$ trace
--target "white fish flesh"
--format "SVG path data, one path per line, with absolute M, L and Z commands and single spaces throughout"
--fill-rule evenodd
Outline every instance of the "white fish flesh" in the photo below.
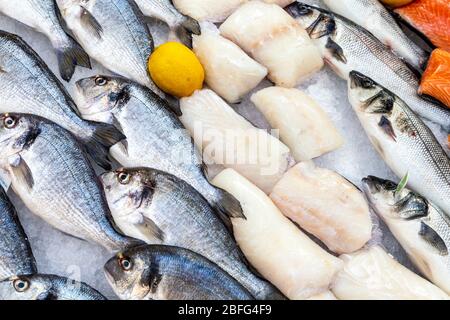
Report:
M 330 291 L 325 291 L 325 292 L 311 297 L 306 300 L 338 300 L 334 294 Z
M 222 22 L 236 9 L 243 3 L 244 3 L 248 0 L 173 0 L 173 3 L 178 10 L 184 14 L 189 16 L 199 21 Z

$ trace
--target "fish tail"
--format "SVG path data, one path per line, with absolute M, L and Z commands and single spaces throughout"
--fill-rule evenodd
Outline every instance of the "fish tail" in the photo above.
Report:
M 201 29 L 199 23 L 194 19 L 190 17 L 186 17 L 183 23 L 175 28 L 174 32 L 176 37 L 177 38 L 184 44 L 190 47 L 192 47 L 192 34 L 199 35 L 201 34 Z
M 88 55 L 81 47 L 76 41 L 69 37 L 68 42 L 64 47 L 57 49 L 57 54 L 59 69 L 61 76 L 65 81 L 69 82 L 74 74 L 76 66 L 80 66 L 88 68 L 92 68 L 91 67 L 90 59 Z
M 215 204 L 215 206 L 219 212 L 231 218 L 241 218 L 246 219 L 246 218 L 243 212 L 240 202 L 232 195 L 226 191 L 221 189 L 220 190 L 220 197 L 218 200 Z

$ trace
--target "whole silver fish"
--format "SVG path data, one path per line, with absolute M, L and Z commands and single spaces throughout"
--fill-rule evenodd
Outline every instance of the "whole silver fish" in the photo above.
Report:
M 418 70 L 423 70 L 428 59 L 428 53 L 413 42 L 401 29 L 389 11 L 377 0 L 324 0 L 324 2 L 333 12 L 345 17 L 369 31 L 383 43 L 390 48 L 412 66 Z
M 112 214 L 117 225 L 127 235 L 144 241 L 151 244 L 160 244 L 177 246 L 189 249 L 205 257 L 218 265 L 240 283 L 258 299 L 272 299 L 283 297 L 273 286 L 257 277 L 248 269 L 243 260 L 243 255 L 230 233 L 206 201 L 198 192 L 185 182 L 171 175 L 155 170 L 140 168 L 131 169 L 127 168 L 103 174 L 101 178 Z
M 214 263 L 196 253 L 185 249 L 169 246 L 152 245 L 136 247 L 119 254 L 108 261 L 105 265 L 106 276 L 117 295 L 122 299 L 129 300 L 250 300 L 254 299 L 251 294 L 234 279 Z
M 147 25 L 141 12 L 133 0 L 55 0 L 69 28 L 73 33 L 78 41 L 90 56 L 115 73 L 135 81 L 150 88 L 161 97 L 165 96 L 151 80 L 147 67 L 147 62 L 154 48 L 154 42 Z
M 0 300 L 106 300 L 106 298 L 96 290 L 85 283 L 54 275 L 36 274 L 35 275 L 11 277 L 10 279 L 0 282 Z
M 371 205 L 379 216 L 383 219 L 395 237 L 405 250 L 418 269 L 432 282 L 448 293 L 450 293 L 450 217 L 425 198 L 405 188 L 401 189 L 396 183 L 370 176 L 363 180 L 363 189 Z
M 200 35 L 201 32 L 199 24 L 196 20 L 180 13 L 174 6 L 171 0 L 134 0 L 137 4 L 144 15 L 158 19 L 164 22 L 169 26 L 171 33 L 169 39 L 175 38 L 180 40 L 187 45 L 191 45 L 192 41 L 192 34 Z
M 66 33 L 61 25 L 60 17 L 58 9 L 54 0 L 0 0 L 0 12 L 42 33 L 51 41 L 52 45 L 56 50 L 61 77 L 66 81 L 70 81 L 74 73 L 76 64 L 83 67 L 91 68 L 90 64 L 89 57 L 79 45 Z
M 348 80 L 350 72 L 354 70 L 364 74 L 396 94 L 420 116 L 440 125 L 445 132 L 450 132 L 450 111 L 441 104 L 421 98 L 417 93 L 419 85 L 419 77 L 405 63 L 402 59 L 397 56 L 369 32 L 345 18 L 322 9 L 298 2 L 290 5 L 286 9 L 307 31 L 321 51 L 324 59 L 339 76 Z
M 108 148 L 125 137 L 119 131 L 109 124 L 94 123 L 83 120 L 77 115 L 75 104 L 63 86 L 56 77 L 49 69 L 45 63 L 20 37 L 0 30 L 0 88 L 0 113 L 15 112 L 33 114 L 46 118 L 68 130 L 86 146 L 88 152 L 98 164 L 105 168 L 110 168 L 108 158 Z
M 349 99 L 360 121 L 373 145 L 387 164 L 400 179 L 408 174 L 408 185 L 417 192 L 433 202 L 448 214 L 450 214 L 450 160 L 445 152 L 431 131 L 415 113 L 398 97 L 369 78 L 353 70 L 350 74 L 349 89 Z
M 27 275 L 37 273 L 36 263 L 27 237 L 21 225 L 16 212 L 5 191 L 0 186 L 0 280 L 9 278 L 9 277 L 17 275 Z
M 203 195 L 213 207 L 217 209 L 223 216 L 241 217 L 243 216 L 240 204 L 233 196 L 223 190 L 214 187 L 208 182 L 204 172 L 200 154 L 187 131 L 174 113 L 169 110 L 168 104 L 146 88 L 123 78 L 98 76 L 81 80 L 77 82 L 76 98 L 78 102 L 78 106 L 83 118 L 115 125 L 126 135 L 127 139 L 111 148 L 111 153 L 114 158 L 125 167 L 148 167 L 170 173 L 187 182 Z
M 66 131 L 57 125 L 39 117 L 21 114 L 2 114 L 0 118 L 0 160 L 2 168 L 8 172 L 6 185 L 10 184 L 16 193 L 31 211 L 56 228 L 70 235 L 97 243 L 110 250 L 119 250 L 141 242 L 125 237 L 117 232 L 109 219 L 110 213 L 102 187 L 96 175 L 83 150 L 75 139 Z

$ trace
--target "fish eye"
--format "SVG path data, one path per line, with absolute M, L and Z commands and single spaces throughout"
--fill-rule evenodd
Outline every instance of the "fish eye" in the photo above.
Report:
M 129 258 L 121 257 L 123 258 L 119 258 L 119 264 L 124 271 L 129 271 L 132 267 L 132 263 Z
M 95 82 L 96 85 L 99 86 L 105 86 L 107 83 L 107 79 L 103 77 L 96 77 Z
M 130 180 L 131 177 L 130 174 L 129 174 L 125 172 L 119 172 L 117 176 L 119 183 L 124 184 L 128 184 Z
M 385 186 L 386 190 L 391 191 L 395 190 L 397 189 L 397 185 L 393 182 L 391 181 L 389 181 L 385 183 Z
M 299 5 L 298 4 L 297 13 L 300 15 L 304 16 L 309 15 L 313 13 L 313 10 L 312 9 L 305 6 Z
M 15 279 L 13 283 L 14 289 L 18 292 L 22 292 L 26 291 L 29 287 L 29 282 L 27 280 L 19 279 Z
M 15 127 L 17 123 L 17 119 L 11 116 L 8 116 L 4 118 L 3 122 L 5 127 L 9 129 L 11 129 Z
M 374 84 L 373 81 L 372 81 L 368 79 L 364 79 L 362 82 L 362 87 L 368 89 L 372 88 Z

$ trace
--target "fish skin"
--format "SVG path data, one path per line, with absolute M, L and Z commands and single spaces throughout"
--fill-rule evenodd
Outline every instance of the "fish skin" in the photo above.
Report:
M 14 277 L 0 282 L 0 299 L 3 300 L 107 300 L 104 296 L 96 290 L 85 283 L 55 275 L 39 274 Z M 20 284 L 25 285 L 26 289 L 15 290 Z
M 243 217 L 242 209 L 238 201 L 228 193 L 211 185 L 205 175 L 204 170 L 205 166 L 202 162 L 200 153 L 197 149 L 189 133 L 175 114 L 169 110 L 169 105 L 145 87 L 131 81 L 119 77 L 97 76 L 79 80 L 76 85 L 76 93 L 75 97 L 78 102 L 78 108 L 83 118 L 116 125 L 126 136 L 126 146 L 122 143 L 113 147 L 110 152 L 115 159 L 125 167 L 148 167 L 170 173 L 187 182 L 203 195 L 226 221 L 230 217 Z
M 349 88 L 349 100 L 368 136 L 373 145 L 385 162 L 400 179 L 408 175 L 408 186 L 415 191 L 432 201 L 446 213 L 450 215 L 450 159 L 431 131 L 417 115 L 398 97 L 369 78 L 353 70 L 350 75 Z
M 112 251 L 123 249 L 142 242 L 123 236 L 117 232 L 109 219 L 111 215 L 103 190 L 95 172 L 78 142 L 65 130 L 45 119 L 30 115 L 18 114 L 2 114 L 0 118 L 0 160 L 2 169 L 6 171 L 11 181 L 11 186 L 15 192 L 32 212 L 59 230 L 70 235 L 99 244 Z M 12 118 L 14 127 L 8 126 Z
M 138 238 L 151 244 L 161 244 L 182 247 L 193 251 L 205 257 L 218 265 L 240 283 L 258 299 L 283 298 L 276 288 L 254 275 L 248 268 L 244 260 L 243 255 L 232 236 L 207 202 L 199 193 L 188 184 L 172 175 L 160 171 L 143 168 L 127 168 L 103 174 L 101 178 L 112 213 L 116 223 L 128 236 Z M 155 224 L 158 231 L 148 235 L 142 234 L 138 229 L 146 228 L 145 233 L 151 233 L 147 226 L 149 220 L 151 225 Z M 120 181 L 120 177 L 127 177 L 126 182 Z
M 298 2 L 285 8 L 308 32 L 320 49 L 327 64 L 342 78 L 348 80 L 350 71 L 357 71 L 368 76 L 397 95 L 419 115 L 424 118 L 440 125 L 445 132 L 450 132 L 450 111 L 437 102 L 422 99 L 417 93 L 419 82 L 418 75 L 391 51 L 370 33 L 347 19 L 323 9 Z
M 111 125 L 86 121 L 78 116 L 74 102 L 64 87 L 36 52 L 18 36 L 4 31 L 0 31 L 0 86 L 4 89 L 0 90 L 0 113 L 13 112 L 32 114 L 48 119 L 68 130 L 84 144 L 88 152 L 98 164 L 104 168 L 109 169 L 108 148 L 124 138 L 123 134 Z
M 0 0 L 0 12 L 14 19 L 19 21 L 45 35 L 51 42 L 56 51 L 59 64 L 59 70 L 62 78 L 66 81 L 70 81 L 74 73 L 76 65 L 88 68 L 91 68 L 89 56 L 84 51 L 64 30 L 61 24 L 59 12 L 54 0 Z
M 233 278 L 213 263 L 200 255 L 189 250 L 170 246 L 152 245 L 147 245 L 133 248 L 110 259 L 104 266 L 106 276 L 117 295 L 122 299 L 133 300 L 253 300 L 252 295 Z M 131 263 L 131 269 L 124 271 L 123 266 L 125 260 Z
M 163 98 L 164 94 L 151 80 L 147 67 L 148 60 L 154 49 L 154 41 L 142 13 L 133 0 L 55 0 L 69 28 L 77 40 L 89 55 L 111 71 L 148 87 Z
M 13 205 L 10 201 L 5 191 L 0 186 L 0 271 L 0 280 L 6 279 L 12 276 L 19 275 L 26 275 L 33 274 L 37 272 L 36 262 L 26 235 L 24 230 L 19 220 L 15 209 Z

